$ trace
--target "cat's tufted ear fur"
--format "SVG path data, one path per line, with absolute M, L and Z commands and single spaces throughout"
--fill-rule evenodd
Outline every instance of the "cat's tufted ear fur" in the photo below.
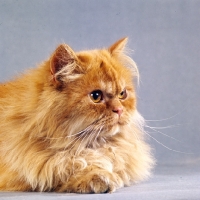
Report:
M 123 52 L 125 48 L 128 41 L 128 40 L 127 36 L 126 38 L 123 38 L 114 43 L 113 45 L 108 48 L 110 49 L 108 49 L 111 54 L 113 55 Z
M 77 68 L 77 61 L 78 59 L 75 53 L 69 46 L 65 44 L 60 44 L 54 52 L 50 59 L 50 70 L 53 77 L 53 83 L 59 86 L 62 85 L 63 82 L 68 80 L 69 81 L 76 77 L 79 72 L 76 68 Z
M 137 81 L 139 85 L 139 74 L 137 66 L 135 62 L 128 56 L 129 52 L 127 48 L 126 47 L 127 41 L 128 43 L 128 38 L 126 37 L 119 40 L 109 47 L 108 50 L 112 56 L 118 59 L 123 65 L 127 67 L 131 70 L 134 77 L 137 77 Z

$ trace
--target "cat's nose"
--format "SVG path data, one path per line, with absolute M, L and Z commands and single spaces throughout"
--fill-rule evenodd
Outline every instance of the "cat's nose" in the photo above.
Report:
M 123 108 L 121 107 L 117 107 L 112 110 L 113 112 L 118 114 L 119 116 L 120 117 L 123 112 Z

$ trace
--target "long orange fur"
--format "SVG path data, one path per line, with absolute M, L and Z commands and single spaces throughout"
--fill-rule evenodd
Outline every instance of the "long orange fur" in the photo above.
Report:
M 14 80 L 0 84 L 0 191 L 47 191 L 89 193 L 97 193 L 112 192 L 121 187 L 126 186 L 144 179 L 148 177 L 154 162 L 149 147 L 145 141 L 143 131 L 143 119 L 137 110 L 135 88 L 133 82 L 133 78 L 138 75 L 137 67 L 132 59 L 125 54 L 126 38 L 120 40 L 107 49 L 84 51 L 76 53 L 66 44 L 61 44 L 54 52 L 49 59 L 36 68 L 30 70 Z M 102 99 L 98 102 L 94 102 L 91 95 L 92 91 L 102 91 Z M 119 95 L 126 91 L 126 96 L 122 99 Z

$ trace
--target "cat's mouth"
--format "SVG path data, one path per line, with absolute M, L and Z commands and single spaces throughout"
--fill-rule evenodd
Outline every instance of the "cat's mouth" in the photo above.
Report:
M 118 126 L 124 126 L 128 124 L 128 120 L 127 122 L 126 117 L 122 116 L 118 117 L 114 117 L 106 120 L 107 122 L 107 126 L 111 127 Z
M 117 118 L 119 119 L 109 119 L 105 120 L 108 122 L 105 124 L 104 125 L 101 132 L 103 133 L 101 134 L 115 135 L 116 133 L 120 131 L 120 127 L 127 125 L 128 123 L 127 121 L 121 118 Z
M 122 125 L 124 124 L 124 122 L 119 116 L 118 118 L 114 117 L 109 117 L 105 118 L 105 121 L 103 121 L 107 123 L 103 124 L 106 126 L 104 127 L 111 128 L 115 126 Z
M 113 121 L 115 121 L 114 125 L 116 125 L 123 126 L 128 124 L 124 117 L 120 116 L 122 117 L 118 117 L 118 118 Z

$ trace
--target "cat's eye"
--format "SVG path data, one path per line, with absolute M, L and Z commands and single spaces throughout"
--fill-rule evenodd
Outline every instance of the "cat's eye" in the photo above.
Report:
M 91 91 L 90 96 L 91 100 L 95 103 L 100 103 L 103 99 L 103 94 L 101 90 L 96 90 L 92 92 Z
M 123 100 L 124 99 L 127 97 L 127 93 L 125 88 L 118 96 L 118 98 Z

